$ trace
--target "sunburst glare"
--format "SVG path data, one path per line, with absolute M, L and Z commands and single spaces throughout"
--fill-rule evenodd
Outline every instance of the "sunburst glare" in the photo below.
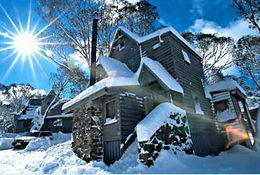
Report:
M 54 43 L 46 41 L 50 36 L 41 37 L 41 34 L 51 25 L 59 18 L 55 19 L 45 26 L 37 31 L 37 22 L 31 29 L 31 8 L 29 8 L 28 15 L 27 23 L 25 28 L 19 19 L 17 20 L 19 25 L 15 24 L 14 20 L 10 17 L 6 10 L 0 5 L 0 7 L 8 20 L 9 20 L 11 26 L 12 26 L 13 30 L 9 29 L 6 24 L 0 26 L 0 37 L 4 37 L 8 41 L 4 42 L 0 42 L 0 44 L 5 46 L 0 48 L 0 52 L 7 51 L 11 52 L 3 59 L 8 59 L 13 56 L 12 62 L 5 74 L 4 79 L 17 63 L 20 59 L 23 67 L 25 60 L 29 61 L 30 68 L 34 76 L 35 75 L 34 64 L 37 64 L 42 72 L 44 70 L 39 63 L 39 58 L 42 58 L 53 64 L 55 64 L 46 56 L 44 46 L 51 45 L 56 45 L 60 43 Z

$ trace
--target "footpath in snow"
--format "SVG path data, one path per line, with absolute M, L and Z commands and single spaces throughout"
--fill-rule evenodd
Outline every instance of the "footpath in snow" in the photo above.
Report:
M 38 139 L 29 144 L 25 150 L 15 151 L 11 149 L 0 151 L 0 174 L 78 174 L 97 173 L 101 174 L 120 173 L 260 173 L 260 168 L 258 165 L 260 161 L 260 154 L 254 151 L 248 149 L 242 146 L 236 146 L 232 149 L 217 156 L 198 157 L 193 155 L 187 155 L 183 153 L 177 153 L 177 156 L 170 151 L 162 151 L 160 155 L 155 162 L 155 166 L 148 168 L 137 161 L 138 155 L 137 143 L 133 143 L 127 150 L 121 159 L 113 164 L 112 166 L 107 166 L 102 162 L 93 162 L 87 163 L 80 159 L 72 152 L 71 147 L 70 134 L 63 134 L 59 133 L 54 135 L 54 139 L 52 140 L 41 138 Z

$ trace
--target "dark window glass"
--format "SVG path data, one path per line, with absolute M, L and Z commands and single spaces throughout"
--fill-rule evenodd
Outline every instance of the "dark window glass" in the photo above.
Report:
M 106 118 L 112 118 L 110 119 L 116 118 L 116 102 L 114 101 L 110 101 L 112 102 L 106 103 Z
M 222 101 L 220 101 L 215 103 L 214 105 L 216 112 L 222 112 L 229 108 L 228 105 L 228 101 L 226 100 Z

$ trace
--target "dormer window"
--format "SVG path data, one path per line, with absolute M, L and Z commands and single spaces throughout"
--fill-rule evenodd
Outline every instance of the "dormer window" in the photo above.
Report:
M 186 54 L 188 53 L 183 50 L 182 51 L 183 58 L 187 63 L 191 64 L 191 62 L 188 54 Z
M 125 47 L 125 42 L 123 41 L 119 43 L 118 46 L 118 50 L 120 51 L 124 49 Z

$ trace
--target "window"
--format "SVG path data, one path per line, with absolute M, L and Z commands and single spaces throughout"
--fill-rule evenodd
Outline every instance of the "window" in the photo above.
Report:
M 216 112 L 222 112 L 228 109 L 229 108 L 228 104 L 228 100 L 224 100 L 224 101 L 215 102 L 214 105 Z
M 106 118 L 106 123 L 110 123 L 112 121 L 116 121 L 116 101 L 114 100 L 112 101 L 111 101 L 105 104 L 105 108 L 106 116 L 105 114 Z
M 53 126 L 63 126 L 63 124 L 62 119 L 57 119 L 53 122 Z
M 188 54 L 183 50 L 182 51 L 183 58 L 187 63 L 191 64 L 191 62 Z
M 195 113 L 200 115 L 204 115 L 204 112 L 201 107 L 200 102 L 198 97 L 196 97 L 194 98 L 195 108 Z
M 119 51 L 123 50 L 125 47 L 125 42 L 123 41 L 124 42 L 120 42 L 118 45 L 118 47 Z
M 32 121 L 30 120 L 25 120 L 23 124 L 24 127 L 31 127 L 32 123 Z

